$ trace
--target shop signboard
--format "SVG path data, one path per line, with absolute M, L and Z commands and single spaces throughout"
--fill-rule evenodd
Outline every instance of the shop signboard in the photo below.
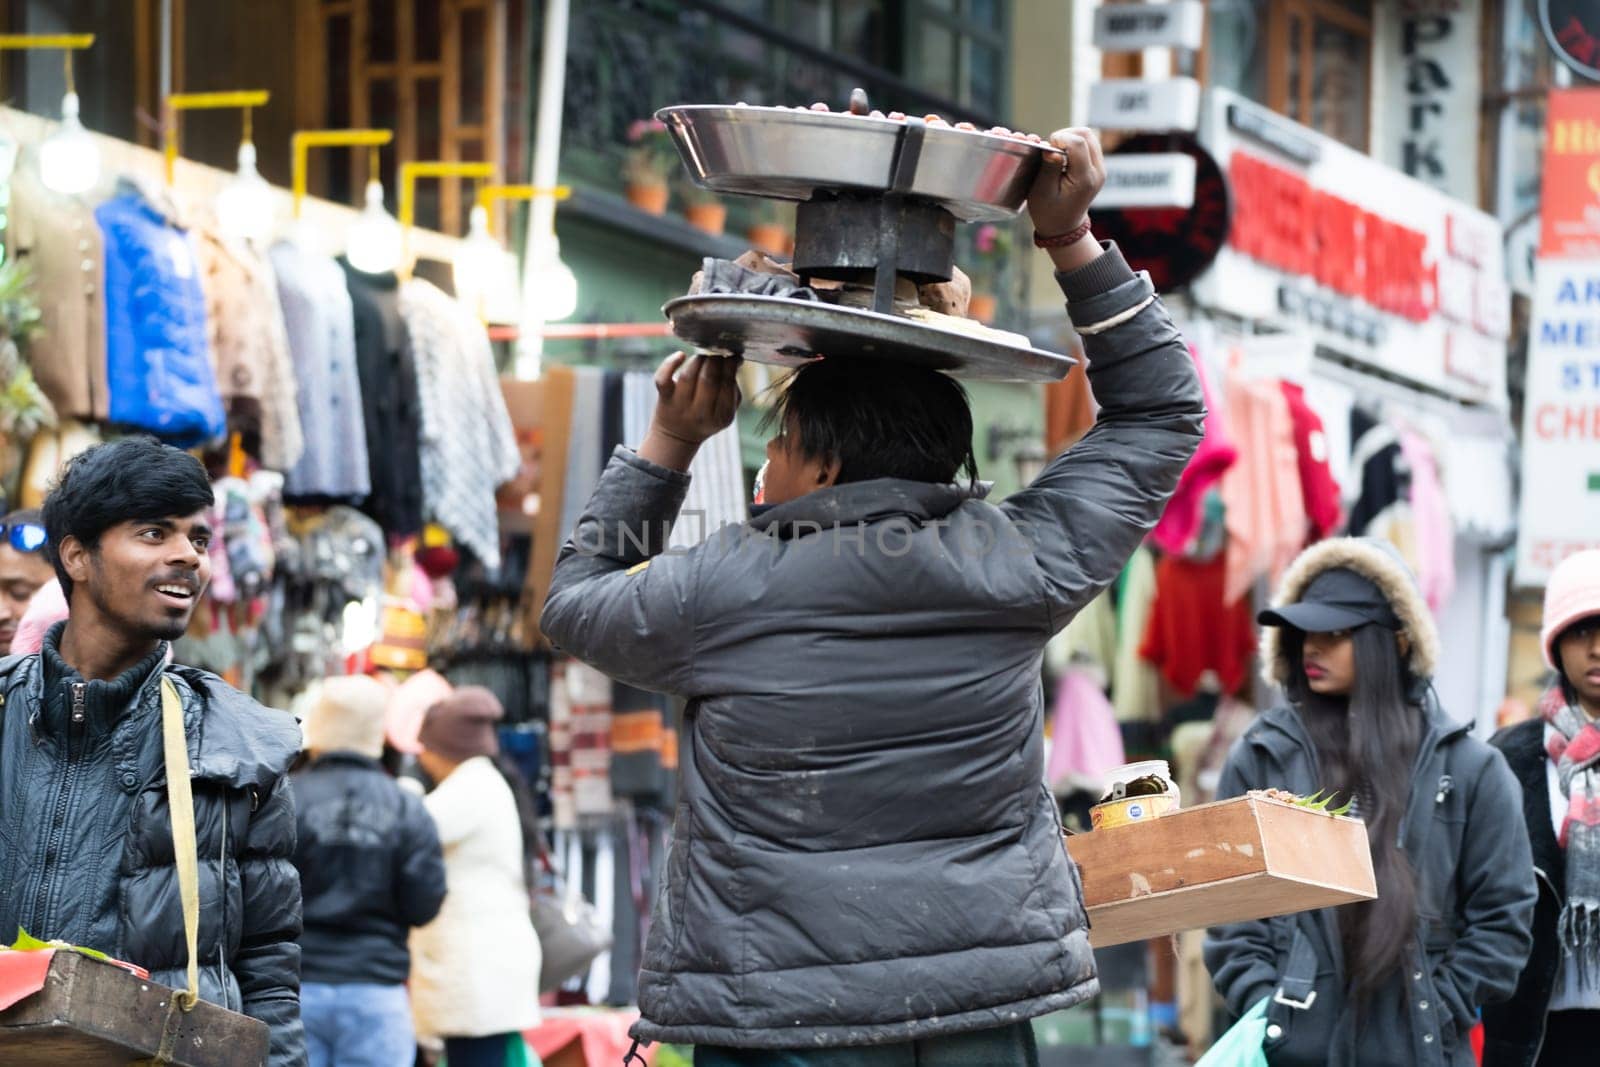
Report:
M 1232 211 L 1228 239 L 1211 268 L 1194 283 L 1193 295 L 1201 306 L 1283 330 L 1308 332 L 1315 344 L 1350 361 L 1455 398 L 1504 407 L 1508 304 L 1501 225 L 1493 218 L 1382 163 L 1225 90 L 1209 90 L 1203 111 L 1200 137 L 1228 178 Z
M 1552 90 L 1548 97 L 1545 150 L 1540 203 L 1541 220 L 1540 257 L 1600 258 L 1600 88 Z
M 1095 12 L 1093 40 L 1096 48 L 1108 52 L 1132 52 L 1152 48 L 1171 48 L 1197 50 L 1202 47 L 1204 32 L 1204 5 L 1198 0 L 1179 0 L 1181 2 L 1102 5 Z
M 1543 586 L 1555 564 L 1576 551 L 1600 547 L 1600 89 L 1551 91 L 1549 100 L 1541 200 L 1541 236 L 1534 271 L 1533 319 L 1530 327 L 1522 449 L 1522 484 L 1515 580 L 1520 586 Z
M 1105 79 L 1092 84 L 1089 96 L 1088 121 L 1090 126 L 1106 129 L 1143 131 L 1166 130 L 1193 131 L 1197 124 L 1201 98 L 1200 85 L 1194 78 L 1181 77 L 1161 80 L 1149 80 L 1134 78 Z
M 1600 259 L 1542 259 L 1536 265 L 1536 291 L 1529 343 L 1522 451 L 1522 479 L 1515 578 L 1518 585 L 1536 587 L 1544 585 L 1552 568 L 1571 552 L 1600 547 Z
M 1479 0 L 1397 0 L 1375 6 L 1377 58 L 1386 85 L 1403 105 L 1386 110 L 1393 119 L 1380 128 L 1378 139 L 1385 160 L 1410 175 L 1467 203 L 1476 202 L 1482 84 L 1480 54 L 1483 14 Z
M 1113 154 L 1105 157 L 1105 185 L 1095 201 L 1096 209 L 1115 208 L 1190 208 L 1195 198 L 1196 160 L 1185 153 L 1142 153 L 1137 155 Z

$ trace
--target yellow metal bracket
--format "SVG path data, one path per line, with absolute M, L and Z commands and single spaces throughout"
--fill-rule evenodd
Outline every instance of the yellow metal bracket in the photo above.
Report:
M 175 164 L 179 151 L 178 117 L 181 112 L 192 110 L 242 109 L 245 114 L 245 129 L 243 140 L 248 143 L 251 138 L 250 115 L 253 108 L 264 106 L 269 102 L 270 94 L 268 90 L 234 90 L 215 92 L 170 94 L 166 97 L 165 168 L 166 183 L 170 186 L 174 181 Z
M 544 187 L 526 184 L 515 185 L 485 185 L 480 187 L 477 194 L 476 203 L 489 211 L 495 202 L 502 200 L 530 201 L 547 197 L 559 201 L 569 199 L 573 190 L 567 185 Z
M 40 49 L 83 50 L 92 46 L 95 41 L 95 34 L 38 35 L 24 34 L 0 34 L 0 50 L 29 50 Z
M 493 164 L 479 162 L 413 161 L 401 164 L 399 175 L 399 210 L 398 221 L 401 227 L 403 238 L 402 270 L 408 272 L 410 268 L 410 237 L 415 215 L 415 183 L 418 178 L 472 178 L 481 181 L 494 178 L 496 169 Z
M 72 52 L 90 48 L 96 40 L 95 34 L 68 34 L 46 35 L 24 34 L 0 34 L 0 51 L 23 50 L 64 50 L 65 85 L 67 93 L 76 93 L 72 62 Z
M 545 197 L 549 197 L 559 201 L 569 199 L 572 193 L 572 186 L 561 185 L 546 187 L 522 184 L 520 185 L 484 185 L 478 190 L 477 201 L 480 205 L 487 207 L 497 200 L 529 200 Z
M 371 129 L 324 129 L 296 131 L 291 138 L 292 162 L 293 217 L 299 219 L 303 200 L 307 193 L 307 154 L 311 148 L 352 146 L 376 149 L 392 142 L 394 135 L 391 130 Z

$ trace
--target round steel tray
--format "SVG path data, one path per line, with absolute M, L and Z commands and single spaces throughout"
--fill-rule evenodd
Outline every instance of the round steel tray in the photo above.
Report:
M 995 381 L 1046 382 L 1064 379 L 1077 360 L 1069 356 L 999 342 L 872 311 L 776 297 L 742 294 L 711 294 L 676 298 L 663 306 L 675 334 L 698 349 L 736 355 L 761 363 L 796 366 L 820 357 L 880 359 L 908 363 L 943 371 L 959 378 Z
M 755 106 L 690 105 L 665 108 L 656 113 L 666 125 L 692 178 L 702 186 L 724 193 L 803 201 L 811 199 L 818 190 L 843 189 L 890 190 L 897 141 L 906 125 L 901 121 L 838 113 Z M 1003 221 L 1022 208 L 1044 152 L 1032 143 L 946 125 L 928 125 L 914 179 L 904 194 L 935 201 L 962 221 Z

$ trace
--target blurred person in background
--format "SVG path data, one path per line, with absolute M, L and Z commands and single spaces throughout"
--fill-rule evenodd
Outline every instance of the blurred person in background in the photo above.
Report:
M 524 842 L 515 795 L 494 761 L 499 751 L 496 729 L 505 712 L 492 691 L 479 687 L 462 687 L 428 709 L 421 722 L 419 763 L 435 785 L 423 801 L 437 826 L 443 850 L 449 892 L 436 920 L 413 933 L 412 994 L 417 1032 L 422 1036 L 442 1039 L 449 1067 L 506 1067 L 523 1062 L 521 1032 L 538 1024 L 541 948 L 530 918 L 529 890 L 524 873 Z
M 437 831 L 420 798 L 403 790 L 381 765 L 389 689 L 372 677 L 352 676 L 326 679 L 303 725 L 309 762 L 291 776 L 298 801 L 298 841 L 295 856 L 303 891 L 302 1002 L 310 1067 L 412 1067 L 417 1052 L 406 985 L 411 964 L 408 942 L 411 929 L 435 919 L 446 893 L 445 870 Z
M 0 656 L 38 651 L 39 645 L 24 649 L 12 649 L 19 626 L 33 597 L 44 587 L 56 583 L 54 570 L 44 551 L 48 539 L 41 514 L 35 510 L 13 511 L 0 520 Z M 57 596 L 65 606 L 57 585 Z
M 1579 1067 L 1600 1062 L 1600 551 L 1590 550 L 1571 556 L 1556 568 L 1547 584 L 1541 632 L 1544 656 L 1557 677 L 1538 704 L 1538 716 L 1500 731 L 1493 739 L 1522 785 L 1522 813 L 1530 839 L 1539 895 L 1533 923 L 1533 950 L 1511 1001 L 1485 1010 L 1484 1067 Z

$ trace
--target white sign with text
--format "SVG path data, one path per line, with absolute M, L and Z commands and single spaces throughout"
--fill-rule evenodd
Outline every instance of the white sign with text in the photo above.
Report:
M 1536 267 L 1534 308 L 1529 340 L 1522 446 L 1522 480 L 1515 580 L 1520 587 L 1544 586 L 1553 567 L 1573 552 L 1600 547 L 1600 260 L 1541 259 Z

